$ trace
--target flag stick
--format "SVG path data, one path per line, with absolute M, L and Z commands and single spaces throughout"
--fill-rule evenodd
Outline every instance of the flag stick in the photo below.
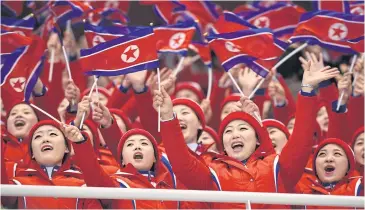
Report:
M 227 72 L 227 73 L 235 86 L 238 90 L 241 95 L 241 96 L 245 96 L 241 89 L 235 80 L 233 76 L 230 72 Z
M 227 72 L 227 73 L 231 79 L 233 83 L 236 87 L 240 93 L 242 98 L 243 95 L 244 96 L 245 96 L 241 89 L 233 77 L 233 75 L 229 72 Z M 256 112 L 252 113 L 254 114 L 254 116 L 256 119 L 260 124 L 262 127 L 262 123 L 260 115 Z
M 70 68 L 69 63 L 68 57 L 66 51 L 65 47 L 63 46 L 62 45 L 62 49 L 65 60 L 66 66 L 68 72 L 69 80 L 73 81 L 72 80 L 72 77 Z
M 51 52 L 50 65 L 49 75 L 48 82 L 51 83 L 52 81 L 53 73 L 54 63 L 55 53 L 55 49 L 51 48 Z
M 44 114 L 53 120 L 60 124 L 61 124 L 61 122 L 53 116 L 42 109 L 33 104 L 30 104 L 30 106 L 31 106 Z
M 276 64 L 273 68 L 273 69 L 277 69 L 280 66 L 286 61 L 290 58 L 295 54 L 305 48 L 308 44 L 309 43 L 305 43 L 303 44 L 297 48 L 287 55 Z
M 95 88 L 97 96 L 97 101 L 99 105 L 99 98 L 100 100 L 99 95 L 97 84 L 97 82 L 96 83 L 96 84 Z M 97 81 L 97 78 L 98 80 L 97 76 L 94 76 L 94 81 Z
M 160 132 L 161 122 L 160 115 L 161 117 L 161 106 L 159 106 L 158 109 L 158 132 Z M 160 72 L 159 68 L 157 68 L 157 72 L 158 84 L 158 89 L 160 93 L 161 91 L 161 85 L 160 76 Z
M 339 111 L 340 105 L 342 100 L 344 96 L 344 91 L 342 91 L 337 103 L 336 111 Z M 355 63 L 357 59 L 357 55 L 355 54 L 353 57 L 350 68 L 349 72 L 352 73 Z
M 208 99 L 210 98 L 212 89 L 213 77 L 212 67 L 209 67 L 208 70 L 208 87 L 207 94 L 206 98 Z
M 253 90 L 249 96 L 249 100 L 250 99 L 254 96 L 256 92 L 262 85 L 265 80 L 265 78 L 262 78 L 258 84 L 258 86 L 257 84 L 254 90 Z
M 185 59 L 185 57 L 181 57 L 177 66 L 174 72 L 174 76 L 176 76 L 181 70 L 182 72 L 183 67 L 183 63 Z
M 97 79 L 98 79 L 97 77 L 94 81 L 94 82 L 90 90 L 88 97 L 90 98 L 93 91 L 97 84 Z M 81 119 L 79 127 L 79 129 L 82 129 L 83 123 L 85 119 L 86 113 L 84 112 Z

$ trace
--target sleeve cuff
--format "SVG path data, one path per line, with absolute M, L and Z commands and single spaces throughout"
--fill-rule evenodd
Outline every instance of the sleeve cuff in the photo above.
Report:
M 256 96 L 261 96 L 265 95 L 265 93 L 266 89 L 264 88 L 260 88 L 262 89 L 258 89 L 255 93 Z
M 86 142 L 87 140 L 86 136 L 83 134 L 82 135 L 84 139 L 84 140 L 77 142 L 73 142 L 76 144 L 82 144 Z
M 72 105 L 69 105 L 66 110 L 68 113 L 72 114 L 76 114 L 77 112 L 77 106 L 76 108 L 71 106 Z
M 123 87 L 121 84 L 119 88 L 119 89 L 121 92 L 126 94 L 128 92 L 129 88 L 130 87 Z
M 303 96 L 310 97 L 316 96 L 316 94 L 315 90 L 313 90 L 309 93 L 301 91 L 300 90 L 300 94 Z
M 330 80 L 326 80 L 321 82 L 320 82 L 318 87 L 320 88 L 324 88 L 331 85 L 332 83 L 332 81 Z
M 347 107 L 346 104 L 340 106 L 338 111 L 337 112 L 336 108 L 337 110 L 338 100 L 334 101 L 332 103 L 332 111 L 338 113 L 345 113 L 347 111 Z
M 143 90 L 138 92 L 136 91 L 133 92 L 136 94 L 142 94 L 147 92 L 148 91 L 148 87 L 146 86 L 144 86 Z
M 45 85 L 43 85 L 41 94 L 36 94 L 38 93 L 33 92 L 33 96 L 36 97 L 40 97 L 45 95 L 47 91 L 47 89 Z
M 276 106 L 276 107 L 281 108 L 286 106 L 287 105 L 287 101 L 285 101 L 281 103 L 277 103 Z
M 173 112 L 173 117 L 170 119 L 164 120 L 160 119 L 161 122 L 166 122 L 174 120 L 176 118 L 176 114 L 177 113 Z

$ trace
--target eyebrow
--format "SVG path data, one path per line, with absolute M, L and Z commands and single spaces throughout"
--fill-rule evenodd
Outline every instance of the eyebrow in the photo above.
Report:
M 334 151 L 343 152 L 339 149 L 334 149 Z
M 148 141 L 148 139 L 142 138 L 144 139 L 140 139 L 140 141 Z

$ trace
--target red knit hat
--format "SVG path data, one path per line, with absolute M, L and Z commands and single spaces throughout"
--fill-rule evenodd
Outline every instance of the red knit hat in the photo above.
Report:
M 203 129 L 204 129 L 206 125 L 204 113 L 202 109 L 199 104 L 194 101 L 190 100 L 192 99 L 181 98 L 177 98 L 172 101 L 173 102 L 173 106 L 180 105 L 184 105 L 192 109 L 195 113 L 199 120 L 201 124 Z
M 235 102 L 239 101 L 241 97 L 240 94 L 232 94 L 226 97 L 225 98 L 223 102 L 222 102 L 220 106 L 221 106 L 221 111 L 225 105 L 230 102 Z
M 265 156 L 267 155 L 274 154 L 275 152 L 268 134 L 267 130 L 263 127 L 260 124 L 255 118 L 248 114 L 244 112 L 232 112 L 223 119 L 220 125 L 219 132 L 219 136 L 220 140 L 218 144 L 217 143 L 217 148 L 220 152 L 224 151 L 223 142 L 223 134 L 226 127 L 229 123 L 235 120 L 241 120 L 246 122 L 251 125 L 254 129 L 258 138 L 260 145 L 256 150 L 251 156 L 257 158 L 261 156 Z
M 207 125 L 204 129 L 204 131 L 206 131 L 213 139 L 216 144 L 219 144 L 219 138 L 217 132 L 212 128 L 208 126 Z
M 53 120 L 43 120 L 41 121 L 40 121 L 32 127 L 28 135 L 28 138 L 26 138 L 26 141 L 29 145 L 30 156 L 32 156 L 32 150 L 31 146 L 32 138 L 36 130 L 42 126 L 47 125 L 53 126 L 54 127 L 60 130 L 60 126 L 62 126 L 57 122 Z M 67 148 L 70 148 L 70 143 L 68 139 L 64 136 L 62 132 L 61 132 L 64 137 Z
M 145 136 L 152 144 L 154 149 L 155 157 L 157 161 L 160 160 L 160 155 L 158 151 L 158 145 L 155 139 L 148 131 L 141 129 L 132 129 L 128 131 L 121 137 L 121 138 L 118 144 L 118 149 L 117 147 L 118 155 L 118 161 L 122 166 L 122 157 L 123 147 L 126 141 L 130 136 L 139 134 Z
M 122 111 L 122 110 L 114 108 L 110 108 L 109 110 L 111 114 L 114 114 L 120 117 L 123 121 L 126 126 L 127 131 L 128 130 L 132 128 L 132 123 L 128 116 Z
M 288 130 L 285 125 L 281 122 L 277 120 L 273 119 L 266 119 L 262 121 L 263 125 L 267 128 L 272 127 L 279 129 L 281 131 L 286 135 L 287 139 L 289 139 L 290 135 L 289 131 Z
M 198 97 L 200 101 L 204 99 L 204 93 L 201 87 L 198 83 L 194 82 L 180 82 L 176 84 L 175 91 L 175 95 L 181 90 L 186 89 L 191 91 L 195 93 Z
M 347 143 L 339 139 L 335 138 L 330 138 L 323 140 L 318 146 L 313 155 L 313 163 L 312 161 L 313 166 L 313 170 L 315 175 L 317 176 L 316 169 L 315 165 L 316 166 L 315 162 L 318 154 L 321 149 L 325 146 L 329 144 L 335 144 L 339 146 L 343 149 L 347 156 L 350 167 L 348 173 L 349 175 L 355 168 L 355 159 L 353 150 L 350 147 Z
M 109 92 L 106 88 L 102 87 L 98 87 L 97 89 L 99 93 L 100 93 L 104 95 L 105 95 L 105 97 L 109 98 L 111 96 Z M 91 89 L 92 88 L 88 88 L 86 89 L 82 92 L 81 97 L 82 98 L 86 95 L 88 95 Z M 96 89 L 94 89 L 93 92 L 96 92 Z
M 360 134 L 364 133 L 364 126 L 362 126 L 356 130 L 352 137 L 350 146 L 351 146 L 352 149 L 354 146 L 354 142 L 355 144 L 356 139 Z

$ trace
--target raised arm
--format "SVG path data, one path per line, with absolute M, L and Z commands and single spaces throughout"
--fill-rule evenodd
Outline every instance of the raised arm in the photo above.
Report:
M 279 159 L 280 170 L 279 173 L 280 181 L 282 181 L 287 191 L 292 191 L 294 187 L 301 177 L 311 152 L 313 143 L 313 136 L 315 129 L 315 107 L 317 101 L 314 90 L 320 82 L 334 77 L 340 73 L 336 68 L 324 67 L 326 68 L 318 68 L 309 60 L 305 65 L 302 83 L 302 88 L 297 101 L 296 121 L 293 133 L 283 149 Z
M 190 152 L 185 142 L 180 126 L 179 121 L 173 113 L 173 105 L 170 97 L 163 87 L 161 87 L 161 92 L 157 91 L 154 92 L 154 96 L 153 105 L 156 110 L 161 109 L 161 135 L 166 151 L 168 157 L 172 165 L 175 174 L 182 183 L 190 189 L 199 190 L 212 190 L 216 189 L 209 170 L 204 161 Z

